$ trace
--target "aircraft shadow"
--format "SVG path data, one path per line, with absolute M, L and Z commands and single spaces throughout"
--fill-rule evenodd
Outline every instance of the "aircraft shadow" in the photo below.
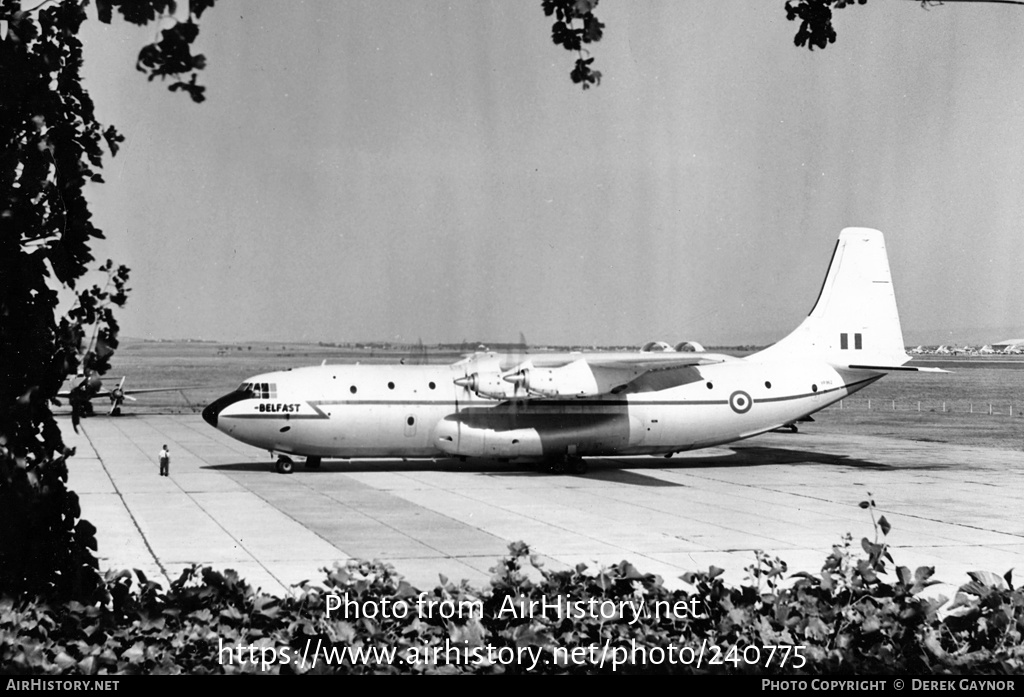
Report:
M 876 470 L 892 470 L 897 468 L 886 464 L 853 457 L 847 455 L 816 451 L 760 446 L 743 446 L 731 448 L 732 454 L 705 459 L 697 457 L 686 461 L 676 460 L 681 468 L 696 467 L 747 467 L 773 465 L 816 464 L 836 466 L 846 466 Z M 667 459 L 668 467 L 676 467 L 672 459 Z
M 884 471 L 895 470 L 894 466 L 841 454 L 786 448 L 755 446 L 744 446 L 711 453 L 706 457 L 694 456 L 671 458 L 658 457 L 614 458 L 586 458 L 587 473 L 577 475 L 564 474 L 561 476 L 573 476 L 641 486 L 674 487 L 683 485 L 640 474 L 634 470 L 697 469 L 728 467 L 753 467 L 795 464 L 841 466 Z M 320 468 L 308 469 L 300 461 L 295 464 L 295 473 L 305 475 L 383 472 L 465 472 L 507 477 L 554 476 L 549 471 L 524 463 L 513 463 L 490 460 L 471 460 L 464 462 L 457 459 L 415 460 L 386 459 L 382 460 L 324 460 Z M 273 472 L 273 463 L 269 462 L 249 462 L 208 465 L 202 468 L 222 472 Z
M 324 459 L 320 468 L 308 468 L 299 460 L 294 467 L 294 473 L 311 474 L 360 473 L 377 472 L 459 472 L 493 474 L 498 473 L 541 474 L 524 464 L 481 460 L 463 462 L 456 459 L 416 460 L 387 459 L 377 460 L 332 460 Z M 268 461 L 259 463 L 249 462 L 204 466 L 203 469 L 225 472 L 262 472 L 274 470 L 274 463 Z

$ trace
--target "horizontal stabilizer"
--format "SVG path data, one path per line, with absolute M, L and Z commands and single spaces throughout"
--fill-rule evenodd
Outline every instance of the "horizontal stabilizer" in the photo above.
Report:
M 950 372 L 943 369 L 934 367 L 922 367 L 902 365 L 847 365 L 846 368 L 853 370 L 862 370 L 883 371 L 887 372 L 892 371 L 912 371 L 923 372 L 946 373 Z M 836 367 L 842 368 L 841 365 Z

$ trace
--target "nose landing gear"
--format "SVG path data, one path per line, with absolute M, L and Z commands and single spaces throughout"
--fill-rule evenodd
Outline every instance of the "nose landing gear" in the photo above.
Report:
M 294 462 L 288 457 L 283 455 L 278 457 L 275 468 L 278 473 L 285 474 L 291 474 L 294 469 Z
M 294 471 L 295 463 L 290 457 L 283 455 L 279 455 L 274 468 L 278 473 L 285 474 L 290 474 Z M 308 469 L 320 469 L 322 458 L 318 456 L 310 456 L 305 459 L 305 467 Z

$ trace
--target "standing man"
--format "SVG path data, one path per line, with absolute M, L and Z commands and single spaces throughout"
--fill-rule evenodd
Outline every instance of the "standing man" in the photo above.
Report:
M 168 447 L 164 444 L 159 454 L 159 460 L 160 476 L 169 476 L 169 465 L 170 459 Z

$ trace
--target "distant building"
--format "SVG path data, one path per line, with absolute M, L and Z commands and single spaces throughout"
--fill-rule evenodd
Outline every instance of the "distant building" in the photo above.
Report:
M 1007 353 L 1024 350 L 1024 338 L 1017 339 L 1010 339 L 993 343 L 992 348 L 996 351 Z

